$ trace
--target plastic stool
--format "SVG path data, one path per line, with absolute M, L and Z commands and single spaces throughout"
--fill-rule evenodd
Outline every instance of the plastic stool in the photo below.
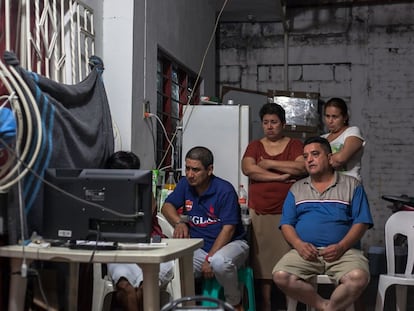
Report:
M 242 299 L 243 305 L 246 311 L 256 311 L 255 300 L 254 283 L 253 272 L 250 267 L 246 267 L 238 269 L 238 276 L 239 284 L 247 289 L 247 293 L 248 301 L 244 301 L 244 295 L 242 295 Z M 210 279 L 204 279 L 202 287 L 202 295 L 215 298 L 224 300 L 223 288 L 222 287 L 215 278 Z M 204 306 L 216 306 L 209 301 L 203 301 L 202 304 Z

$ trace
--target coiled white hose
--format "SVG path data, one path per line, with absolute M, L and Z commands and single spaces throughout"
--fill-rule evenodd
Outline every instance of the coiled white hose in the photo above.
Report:
M 7 174 L 1 177 L 0 182 L 0 191 L 4 192 L 14 185 L 26 175 L 33 166 L 38 156 L 42 141 L 42 124 L 39 110 L 35 100 L 28 86 L 13 66 L 6 67 L 0 59 L 0 80 L 6 88 L 9 94 L 8 99 L 16 121 L 16 144 L 14 149 L 7 145 L 5 145 L 10 154 L 14 155 L 16 160 L 14 164 Z

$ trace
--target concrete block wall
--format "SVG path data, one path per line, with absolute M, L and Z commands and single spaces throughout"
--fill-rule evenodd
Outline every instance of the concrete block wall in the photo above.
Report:
M 218 93 L 223 85 L 264 92 L 268 90 L 284 90 L 285 81 L 284 72 L 284 53 L 288 52 L 288 89 L 294 91 L 319 92 L 323 101 L 334 96 L 343 98 L 348 102 L 351 115 L 351 123 L 360 127 L 367 141 L 363 161 L 362 175 L 365 188 L 368 195 L 376 226 L 366 234 L 363 243 L 365 249 L 373 245 L 384 245 L 384 224 L 392 211 L 386 207 L 390 204 L 380 198 L 385 194 L 399 195 L 403 193 L 414 197 L 414 165 L 412 154 L 414 150 L 414 41 L 414 3 L 367 6 L 359 6 L 351 8 L 320 8 L 304 11 L 288 11 L 290 28 L 288 48 L 284 47 L 283 29 L 281 23 L 227 23 L 221 24 L 217 39 L 218 53 Z

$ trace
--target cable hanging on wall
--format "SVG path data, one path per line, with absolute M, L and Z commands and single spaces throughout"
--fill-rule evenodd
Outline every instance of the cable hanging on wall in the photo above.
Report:
M 168 136 L 164 126 L 161 120 L 157 117 L 158 122 L 159 122 L 163 129 L 164 136 L 168 143 L 168 146 L 164 153 L 164 155 L 161 160 L 158 169 L 163 170 L 169 168 L 173 168 L 174 162 L 174 149 L 180 150 L 178 148 L 174 148 L 174 142 L 176 139 L 181 142 L 181 139 L 176 137 L 180 134 L 184 132 L 187 124 L 183 124 L 182 116 L 179 121 L 180 125 L 176 127 L 174 132 L 171 137 L 171 140 Z M 204 51 L 199 69 L 193 87 L 185 105 L 183 111 L 182 115 L 184 115 L 185 111 L 190 108 L 190 104 L 193 98 L 196 87 L 200 79 L 202 71 L 204 67 L 207 54 L 210 48 L 216 33 L 221 16 L 227 4 L 228 0 L 224 0 L 223 4 L 218 14 L 206 48 Z M 165 160 L 170 150 L 171 148 L 171 164 L 160 168 Z M 156 117 L 156 115 L 149 112 L 145 118 L 147 119 L 150 117 Z M 187 123 L 191 117 L 192 110 L 191 109 Z M 145 91 L 145 85 L 144 88 Z

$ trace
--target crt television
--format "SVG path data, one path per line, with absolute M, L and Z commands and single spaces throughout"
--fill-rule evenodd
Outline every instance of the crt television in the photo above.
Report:
M 144 243 L 149 243 L 152 227 L 152 172 L 148 170 L 124 169 L 46 169 L 45 180 L 56 187 L 45 184 L 43 194 L 43 227 L 42 236 L 46 239 L 71 240 L 81 240 Z

